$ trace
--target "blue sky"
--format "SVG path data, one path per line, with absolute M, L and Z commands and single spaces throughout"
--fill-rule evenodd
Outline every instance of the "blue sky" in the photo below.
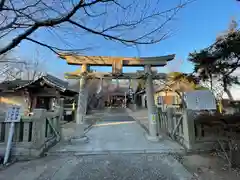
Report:
M 176 54 L 176 59 L 165 68 L 160 68 L 159 71 L 175 71 L 192 72 L 192 65 L 187 60 L 188 54 L 193 51 L 203 48 L 211 44 L 215 39 L 217 35 L 226 30 L 232 17 L 234 17 L 238 20 L 240 20 L 240 2 L 236 2 L 236 0 L 197 0 L 197 1 L 189 5 L 180 12 L 171 24 L 171 29 L 174 29 L 172 36 L 158 44 L 141 46 L 132 48 L 127 47 L 123 45 L 104 40 L 101 38 L 94 36 L 82 38 L 80 34 L 76 35 L 74 32 L 65 32 L 73 35 L 67 40 L 72 42 L 73 46 L 77 44 L 83 47 L 91 47 L 93 48 L 85 53 L 91 55 L 122 56 L 158 56 L 170 54 Z M 50 72 L 58 76 L 62 76 L 64 72 L 75 70 L 78 67 L 67 65 L 64 61 L 60 59 L 53 53 L 47 49 L 38 46 L 28 42 L 23 42 L 16 50 L 17 55 L 23 58 L 31 58 L 36 57 L 36 53 L 39 57 L 38 58 L 45 61 L 44 65 L 43 65 L 47 72 Z M 49 43 L 62 43 L 62 41 L 55 35 L 48 33 L 44 30 L 41 30 L 34 34 L 35 38 L 43 40 Z M 100 71 L 109 71 L 112 69 L 102 67 L 100 68 L 94 68 Z M 133 71 L 137 68 L 125 68 L 126 71 Z M 62 35 L 63 39 L 64 35 Z

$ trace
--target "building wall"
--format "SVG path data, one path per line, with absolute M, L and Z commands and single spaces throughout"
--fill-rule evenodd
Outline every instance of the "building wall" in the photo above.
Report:
M 156 92 L 154 95 L 155 104 L 158 105 L 158 97 L 161 96 L 163 97 L 163 100 L 164 104 L 168 104 L 168 105 L 172 104 L 176 104 L 180 102 L 180 99 L 177 93 L 176 92 L 168 91 L 159 91 L 160 92 Z
M 181 101 L 179 96 L 176 92 L 168 91 L 169 92 L 163 91 L 158 91 L 160 92 L 156 92 L 154 95 L 155 106 L 156 105 L 158 105 L 158 97 L 161 96 L 163 97 L 163 100 L 164 104 L 172 105 L 173 104 L 177 104 L 181 102 L 179 101 Z M 141 97 L 141 101 L 142 105 L 140 106 L 145 107 L 145 104 L 146 94 L 142 94 Z
M 27 110 L 28 108 L 28 104 L 23 95 L 20 94 L 22 93 L 6 93 L 0 96 L 0 111 L 4 112 L 6 111 L 8 106 L 11 105 L 19 105 L 21 106 L 23 111 Z

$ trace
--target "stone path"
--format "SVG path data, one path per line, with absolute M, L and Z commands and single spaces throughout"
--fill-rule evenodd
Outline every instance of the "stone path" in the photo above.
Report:
M 131 115 L 136 121 L 138 121 L 145 130 L 148 131 L 148 112 L 146 108 L 143 108 L 139 109 L 135 111 L 129 110 L 131 109 L 126 109 L 127 113 Z
M 0 172 L 0 180 L 10 179 L 15 180 L 23 179 L 26 180 L 99 180 L 103 179 L 108 180 L 166 180 L 186 180 L 191 179 L 192 176 L 173 156 L 174 152 L 178 152 L 183 150 L 179 145 L 167 139 L 163 139 L 158 142 L 148 142 L 144 136 L 145 131 L 137 122 L 122 109 L 117 110 L 111 110 L 102 116 L 100 117 L 103 119 L 87 132 L 87 136 L 89 137 L 89 144 L 64 142 L 51 149 L 51 150 L 46 157 L 36 160 L 25 162 L 19 162 Z
M 159 140 L 159 142 L 151 142 L 147 140 L 145 136 L 146 132 L 136 121 L 123 110 L 119 109 L 120 113 L 114 109 L 114 113 L 111 112 L 102 117 L 102 121 L 99 122 L 91 128 L 92 129 L 86 133 L 89 139 L 89 142 L 85 144 L 79 143 L 68 143 L 60 144 L 50 150 L 49 154 L 54 155 L 61 153 L 68 153 L 80 155 L 81 154 L 95 154 L 118 153 L 171 153 L 182 152 L 183 148 L 177 144 L 177 143 L 165 138 Z
M 191 179 L 191 175 L 184 169 L 170 156 L 155 154 L 116 154 L 114 155 L 101 155 L 79 156 L 50 156 L 40 159 L 27 162 L 19 162 L 0 172 L 0 180 L 7 180 L 5 179 L 14 180 L 147 180 L 186 180 Z

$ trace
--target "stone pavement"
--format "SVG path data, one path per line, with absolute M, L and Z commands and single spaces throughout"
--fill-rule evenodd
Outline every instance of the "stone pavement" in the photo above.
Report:
M 72 143 L 70 142 L 59 144 L 50 150 L 48 154 L 54 155 L 62 153 L 66 153 L 78 155 L 89 154 L 97 154 L 120 153 L 181 153 L 185 150 L 175 142 L 164 138 L 159 140 L 159 142 L 151 142 L 147 140 L 145 136 L 146 132 L 136 121 L 123 110 L 117 110 L 121 112 L 112 112 L 108 113 L 96 124 L 85 134 L 89 137 L 89 142 L 85 144 L 77 142 Z
M 114 110 L 110 110 L 101 115 L 101 120 L 96 123 L 86 134 L 89 138 L 89 142 L 85 144 L 80 142 L 70 143 L 70 141 L 63 142 L 52 148 L 49 152 L 46 157 L 28 162 L 18 162 L 0 172 L 0 180 L 10 179 L 15 180 L 23 179 L 26 180 L 99 180 L 103 179 L 110 180 L 139 180 L 143 179 L 154 180 L 187 180 L 192 178 L 192 176 L 176 159 L 178 152 L 182 152 L 183 148 L 176 143 L 166 139 L 163 139 L 158 142 L 148 142 L 144 136 L 146 131 L 130 116 L 128 114 L 125 109 L 116 109 Z
M 0 180 L 104 180 L 168 180 L 190 180 L 192 176 L 170 156 L 155 154 L 116 154 L 114 155 L 101 155 L 79 156 L 49 156 L 41 159 L 25 162 L 19 162 L 0 172 Z
M 138 109 L 136 111 L 132 111 L 131 109 L 126 109 L 126 112 L 132 117 L 147 131 L 148 131 L 148 112 L 146 108 L 142 108 Z
M 63 141 L 67 141 L 71 139 L 74 134 L 76 127 L 76 123 L 75 121 L 72 121 L 68 122 L 62 122 L 61 126 L 62 128 L 62 135 L 63 133 L 62 139 Z M 88 131 L 92 126 L 94 124 L 100 119 L 103 114 L 102 112 L 98 113 L 97 113 L 86 116 L 87 122 L 84 127 L 85 131 Z

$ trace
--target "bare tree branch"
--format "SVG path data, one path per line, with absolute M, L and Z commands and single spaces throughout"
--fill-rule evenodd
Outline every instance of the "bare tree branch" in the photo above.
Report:
M 85 0 L 80 0 L 78 4 L 74 7 L 73 8 L 69 13 L 64 16 L 60 16 L 60 17 L 54 19 L 50 19 L 45 21 L 40 22 L 36 22 L 33 26 L 28 29 L 23 33 L 18 36 L 11 41 L 5 48 L 1 49 L 0 50 L 0 54 L 2 54 L 17 46 L 23 39 L 25 39 L 40 27 L 45 26 L 53 26 L 61 23 L 67 20 L 75 14 L 77 10 L 81 7 L 84 1 Z
M 6 0 L 1 0 L 0 3 L 0 12 L 2 8 L 3 7 Z
M 59 55 L 59 52 L 66 51 L 70 52 L 70 51 L 74 52 L 83 51 L 89 50 L 91 48 L 86 48 L 88 47 L 81 49 L 65 49 L 59 48 L 52 46 L 48 45 L 45 43 L 40 42 L 38 41 L 27 37 L 26 40 L 33 42 L 49 49 L 55 53 Z
M 90 34 L 101 36 L 108 40 L 120 42 L 126 45 L 149 44 L 158 43 L 169 36 L 169 30 L 166 30 L 166 27 L 173 19 L 180 10 L 190 3 L 194 2 L 196 0 L 189 0 L 181 1 L 173 7 L 165 9 L 160 9 L 165 3 L 157 0 L 135 0 L 128 2 L 113 0 L 97 0 L 89 1 L 79 0 L 75 1 L 61 0 L 51 0 L 47 1 L 43 0 L 23 0 L 22 2 L 17 0 L 0 0 L 0 38 L 11 37 L 9 43 L 0 48 L 0 55 L 5 53 L 19 45 L 24 40 L 30 41 L 47 48 L 56 53 L 65 49 L 63 49 L 55 46 L 51 46 L 38 40 L 35 40 L 32 35 L 39 29 L 50 28 L 58 28 L 60 29 L 65 26 L 77 28 L 78 31 L 86 32 Z M 66 49 L 64 51 L 71 51 Z M 115 13 L 116 17 L 113 16 Z
M 0 26 L 0 31 L 3 31 L 12 27 L 17 20 L 17 17 L 16 17 L 12 20 L 13 21 L 5 26 L 1 27 Z

